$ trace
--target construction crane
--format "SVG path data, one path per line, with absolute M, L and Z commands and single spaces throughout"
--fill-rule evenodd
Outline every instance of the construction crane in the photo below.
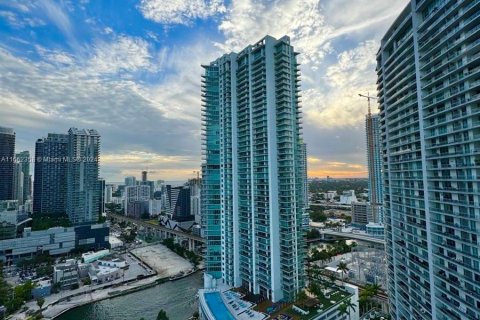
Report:
M 368 102 L 368 114 L 370 117 L 371 113 L 371 105 L 370 100 L 372 99 L 377 100 L 377 98 L 369 95 L 369 92 L 367 92 L 367 95 L 359 94 L 358 94 L 360 97 L 367 98 Z

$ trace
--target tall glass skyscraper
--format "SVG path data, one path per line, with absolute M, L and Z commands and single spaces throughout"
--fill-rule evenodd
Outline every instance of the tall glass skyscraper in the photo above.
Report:
M 33 212 L 36 214 L 47 214 L 62 215 L 66 213 L 67 174 L 68 166 L 67 158 L 68 152 L 68 134 L 59 134 L 49 133 L 46 138 L 38 139 L 35 146 L 35 156 L 33 202 Z
M 368 177 L 369 199 L 373 216 L 373 220 L 368 222 L 384 223 L 382 206 L 381 206 L 383 199 L 382 168 L 381 140 L 380 123 L 380 117 L 376 114 L 373 115 L 369 112 L 366 116 L 365 124 L 366 132 L 367 159 L 368 171 Z
M 304 231 L 302 221 L 305 208 L 305 173 L 302 147 L 299 70 L 295 52 L 287 36 L 278 40 L 267 36 L 261 40 L 238 53 L 227 54 L 205 66 L 202 84 L 203 117 L 202 216 L 207 244 L 205 256 L 207 273 L 234 287 L 243 287 L 255 294 L 260 294 L 273 301 L 292 300 L 304 284 L 303 266 L 305 254 Z
M 15 134 L 14 130 L 10 128 L 0 127 L 0 200 L 14 200 L 14 175 L 15 165 L 14 161 L 15 151 Z
M 100 136 L 97 131 L 92 129 L 88 130 L 85 129 L 81 130 L 75 128 L 71 128 L 68 133 L 68 153 L 67 190 L 67 201 L 66 212 L 72 224 L 76 225 L 97 223 L 100 209 L 99 180 L 99 166 Z
M 384 161 L 384 198 L 389 281 L 389 297 L 393 319 L 480 319 L 480 258 L 479 253 L 480 217 L 480 1 L 442 0 L 412 0 L 384 36 L 377 58 L 378 88 Z

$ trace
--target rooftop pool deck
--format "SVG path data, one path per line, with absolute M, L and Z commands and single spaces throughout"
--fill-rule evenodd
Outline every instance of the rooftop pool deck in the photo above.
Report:
M 209 292 L 204 294 L 206 302 L 207 303 L 210 310 L 213 314 L 215 318 L 215 319 L 222 320 L 236 320 L 225 305 L 221 297 L 220 292 Z
M 212 290 L 206 289 L 208 290 L 200 290 L 199 295 L 199 302 L 208 319 L 223 320 L 263 320 L 269 317 L 268 315 L 253 310 L 254 304 L 250 302 L 243 300 L 243 295 L 229 290 L 230 289 L 224 291 L 216 289 Z

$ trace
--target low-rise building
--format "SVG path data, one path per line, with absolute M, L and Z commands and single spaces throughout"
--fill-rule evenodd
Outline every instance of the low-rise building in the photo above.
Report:
M 35 286 L 32 290 L 32 295 L 34 299 L 36 299 L 40 297 L 45 297 L 50 295 L 51 293 L 52 284 L 50 280 L 43 280 L 35 282 Z
M 122 258 L 115 256 L 107 256 L 97 260 L 98 265 L 109 267 L 121 268 L 125 268 L 128 266 L 127 265 L 126 261 Z
M 324 193 L 324 198 L 327 200 L 332 200 L 337 196 L 337 192 L 335 191 L 326 191 L 328 192 Z
M 366 233 L 370 236 L 375 238 L 384 239 L 385 235 L 385 227 L 383 224 L 377 223 L 370 223 L 366 225 Z
M 91 252 L 83 253 L 82 256 L 82 262 L 85 263 L 91 263 L 97 261 L 97 260 L 109 255 L 110 254 L 110 250 L 104 249 L 105 250 L 100 250 L 96 252 Z
M 109 241 L 110 247 L 112 250 L 118 248 L 120 248 L 124 246 L 124 242 L 117 237 L 115 236 L 110 235 L 109 237 Z
M 60 284 L 61 289 L 66 289 L 78 284 L 79 278 L 78 270 L 76 260 L 72 259 L 68 259 L 65 263 L 61 263 L 54 266 L 53 281 L 54 284 Z
M 14 263 L 18 260 L 24 258 L 30 258 L 38 254 L 45 253 L 52 255 L 66 254 L 75 248 L 75 232 L 74 228 L 55 227 L 46 230 L 36 231 L 32 231 L 31 228 L 25 228 L 21 238 L 14 238 L 0 241 L 0 260 L 7 264 Z
M 124 276 L 124 270 L 120 268 L 103 265 L 101 265 L 99 261 L 91 264 L 90 263 L 89 274 L 90 279 L 93 284 L 99 284 L 108 282 L 113 281 L 120 278 Z
M 340 203 L 343 204 L 350 204 L 353 202 L 357 202 L 357 199 L 354 190 L 347 190 L 349 191 L 344 191 L 340 197 Z
M 365 230 L 367 224 L 372 223 L 377 224 L 381 224 L 383 220 L 382 216 L 382 209 L 380 205 L 373 205 L 369 203 L 365 202 L 354 202 L 351 207 L 352 217 L 352 225 L 359 228 Z

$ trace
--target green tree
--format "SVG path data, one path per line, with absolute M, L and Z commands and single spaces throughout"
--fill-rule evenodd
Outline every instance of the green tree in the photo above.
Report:
M 43 304 L 44 306 L 45 300 L 43 297 L 38 297 L 36 300 L 37 304 L 40 310 L 41 309 L 42 309 Z
M 342 279 L 342 284 L 343 286 L 344 278 L 344 274 L 346 274 L 349 270 L 349 269 L 346 263 L 344 262 L 340 262 L 337 266 L 337 271 L 341 271 Z
M 342 317 L 343 320 L 343 316 L 347 315 L 347 313 L 350 317 L 348 308 L 346 304 L 342 303 L 338 308 L 339 312 Z
M 169 319 L 165 311 L 163 310 L 164 309 L 160 310 L 158 314 L 156 319 L 159 320 L 169 320 Z
M 302 300 L 306 300 L 307 299 L 307 295 L 304 290 L 302 290 L 298 293 L 297 298 L 297 300 L 302 301 Z
M 356 308 L 356 306 L 349 298 L 348 300 L 343 303 L 348 307 L 349 313 L 349 320 L 350 318 L 350 312 L 355 312 Z

